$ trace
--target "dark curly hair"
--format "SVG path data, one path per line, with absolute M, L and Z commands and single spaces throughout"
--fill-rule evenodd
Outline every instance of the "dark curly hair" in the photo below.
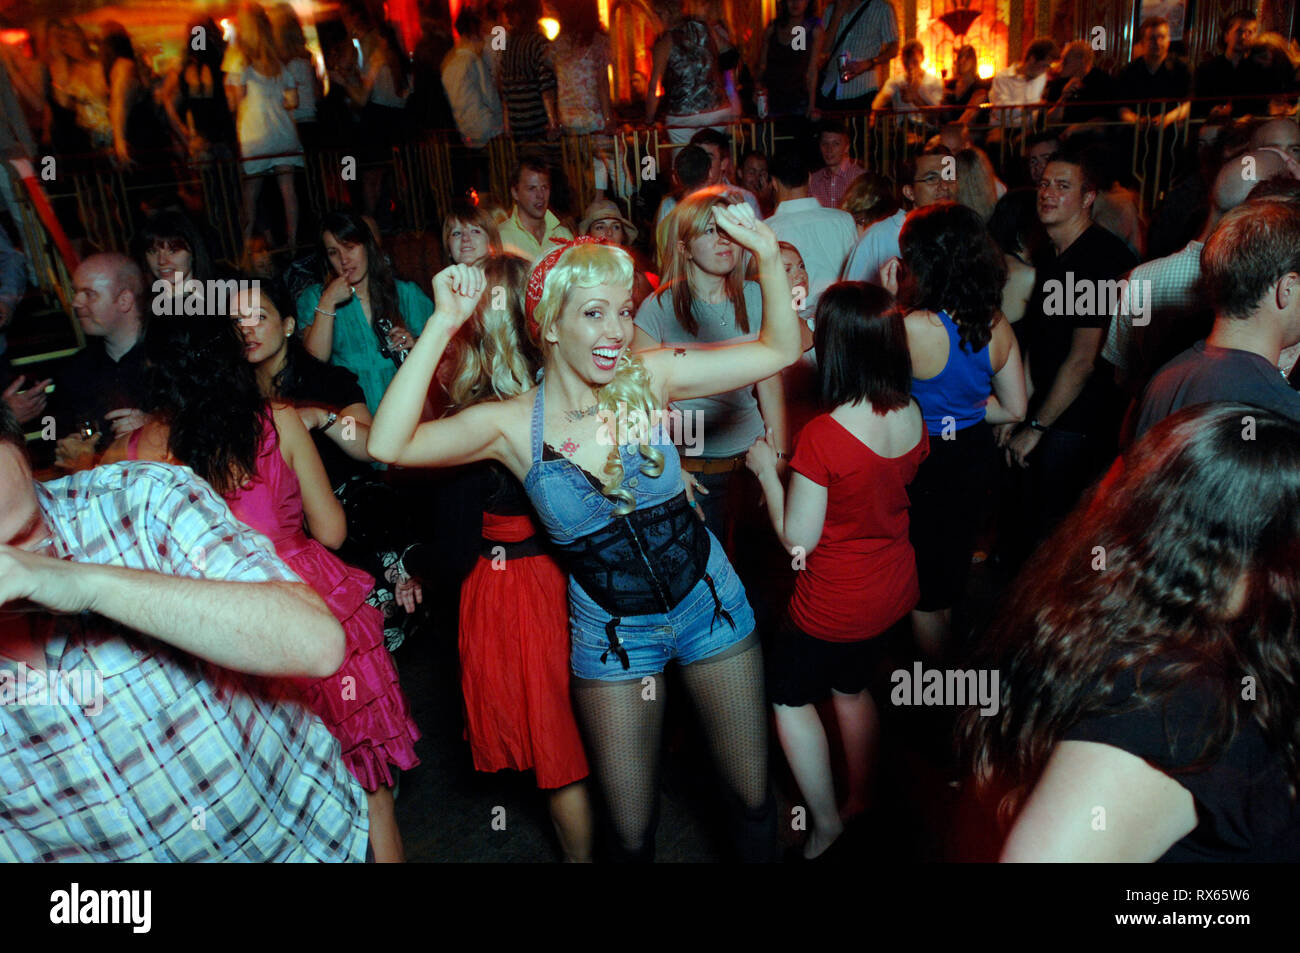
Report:
M 269 406 L 259 392 L 253 368 L 244 357 L 244 342 L 230 318 L 200 316 L 163 318 L 153 321 L 146 337 L 147 386 L 144 410 L 169 426 L 168 448 L 172 456 L 204 478 L 221 496 L 230 496 L 255 475 L 257 458 Z
M 986 346 L 991 338 L 995 315 L 999 308 L 1007 270 L 1002 254 L 990 236 L 978 213 L 961 204 L 945 202 L 918 209 L 909 214 L 899 235 L 900 252 L 906 273 L 900 289 L 900 299 L 905 310 L 946 311 L 959 329 L 961 345 L 973 354 Z
M 1000 816 L 1009 822 L 1021 806 L 1065 732 L 1083 719 L 1114 711 L 1107 703 L 1122 676 L 1136 680 L 1129 709 L 1156 707 L 1182 685 L 1194 680 L 1209 687 L 1216 700 L 1205 714 L 1213 729 L 1196 762 L 1182 770 L 1201 769 L 1219 757 L 1244 721 L 1253 719 L 1280 758 L 1295 799 L 1300 781 L 1300 427 L 1274 413 L 1245 404 L 1217 403 L 1190 407 L 1163 421 L 1128 451 L 1116 471 L 1100 482 L 1040 550 L 1013 586 L 1014 597 L 994 625 L 978 664 L 1001 671 L 999 714 L 988 718 L 967 710 L 958 731 L 981 792 L 1000 801 Z M 1243 700 L 1243 678 L 1254 678 L 1255 698 Z M 1244 587 L 1245 611 L 1225 610 L 1240 599 Z M 1098 546 L 1105 563 L 1097 569 Z

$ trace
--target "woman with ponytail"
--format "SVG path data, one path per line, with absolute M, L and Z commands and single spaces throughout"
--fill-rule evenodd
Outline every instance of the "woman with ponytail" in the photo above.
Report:
M 625 251 L 583 237 L 551 251 L 531 273 L 526 301 L 530 335 L 542 353 L 542 383 L 511 399 L 481 402 L 449 418 L 420 424 L 424 396 L 448 342 L 474 311 L 487 283 L 482 271 L 456 264 L 434 278 L 436 309 L 426 331 L 388 390 L 372 428 L 369 449 L 377 459 L 406 466 L 451 466 L 487 459 L 500 462 L 522 483 L 541 523 L 559 550 L 569 583 L 573 701 L 588 738 L 588 755 L 612 823 L 616 849 L 624 859 L 652 859 L 667 662 L 676 661 L 697 708 L 730 797 L 733 841 L 743 860 L 771 860 L 775 850 L 775 809 L 767 784 L 767 736 L 761 650 L 743 588 L 718 544 L 687 504 L 679 461 L 661 412 L 670 402 L 743 387 L 773 376 L 800 356 L 800 337 L 776 237 L 747 208 L 716 208 L 715 223 L 759 259 L 764 319 L 759 339 L 703 351 L 673 347 L 632 354 L 632 260 Z

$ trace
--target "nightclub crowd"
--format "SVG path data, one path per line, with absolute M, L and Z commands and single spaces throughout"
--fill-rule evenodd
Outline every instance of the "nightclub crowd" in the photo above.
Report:
M 291 4 L 232 6 L 233 40 L 210 17 L 195 18 L 173 68 L 156 76 L 121 25 L 44 20 L 0 70 L 5 156 L 125 183 L 121 251 L 95 245 L 100 226 L 65 197 L 31 230 L 39 181 L 6 178 L 0 276 L 0 859 L 15 861 L 404 861 L 399 780 L 419 772 L 421 733 L 396 668 L 413 641 L 446 637 L 457 642 L 464 739 L 477 772 L 530 771 L 555 831 L 550 860 L 652 862 L 666 759 L 692 736 L 717 778 L 714 818 L 728 859 L 755 862 L 870 858 L 862 831 L 881 824 L 881 776 L 909 762 L 882 757 L 901 708 L 926 705 L 940 786 L 995 833 L 983 858 L 1013 861 L 1300 860 L 1300 217 L 1299 54 L 1246 9 L 1223 19 L 1217 55 L 1191 67 L 1172 50 L 1169 21 L 1142 20 L 1129 62 L 1107 73 L 1087 39 L 1038 37 L 1005 69 L 981 78 L 976 49 L 962 45 L 940 79 L 887 0 L 781 0 L 749 63 L 715 2 L 655 2 L 660 31 L 629 101 L 610 96 L 611 41 L 591 0 L 555 3 L 559 36 L 543 33 L 539 0 L 460 4 L 454 21 L 428 6 L 412 49 L 374 3 L 342 0 L 339 17 L 304 26 Z M 454 196 L 422 232 L 438 266 L 422 273 L 399 254 L 397 151 L 435 130 L 448 130 Z M 599 150 L 634 127 L 662 132 L 661 192 L 623 194 L 603 167 L 593 201 L 575 209 L 560 142 L 590 136 Z M 23 241 L 58 232 L 71 249 L 65 296 L 85 345 L 56 361 L 27 361 L 37 255 Z M 238 253 L 223 253 L 211 198 L 186 190 L 187 170 L 237 163 Z M 303 171 L 321 149 L 355 148 L 359 174 L 313 191 Z M 884 128 L 901 147 L 887 163 L 854 152 Z M 1129 159 L 1154 138 L 1162 167 L 1141 184 Z M 494 195 L 489 157 L 505 141 L 518 161 Z M 739 138 L 756 115 L 770 149 Z

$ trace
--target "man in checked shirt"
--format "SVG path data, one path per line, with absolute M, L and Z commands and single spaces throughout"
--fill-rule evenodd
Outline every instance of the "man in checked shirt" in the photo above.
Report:
M 344 657 L 343 631 L 322 601 L 280 562 L 269 542 L 234 519 L 224 502 L 188 469 L 141 461 L 102 467 L 41 485 L 33 481 L 21 429 L 0 403 L 0 861 L 358 861 L 366 857 L 368 825 L 364 792 L 342 763 L 338 741 L 298 700 L 286 676 L 322 677 L 335 671 Z M 57 682 L 98 687 L 94 699 L 37 689 Z

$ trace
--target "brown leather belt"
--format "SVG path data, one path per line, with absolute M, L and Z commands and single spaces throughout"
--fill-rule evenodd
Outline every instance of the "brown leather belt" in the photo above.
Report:
M 682 470 L 705 475 L 733 472 L 744 468 L 746 457 L 745 453 L 731 457 L 719 458 L 713 458 L 682 456 L 681 461 Z

